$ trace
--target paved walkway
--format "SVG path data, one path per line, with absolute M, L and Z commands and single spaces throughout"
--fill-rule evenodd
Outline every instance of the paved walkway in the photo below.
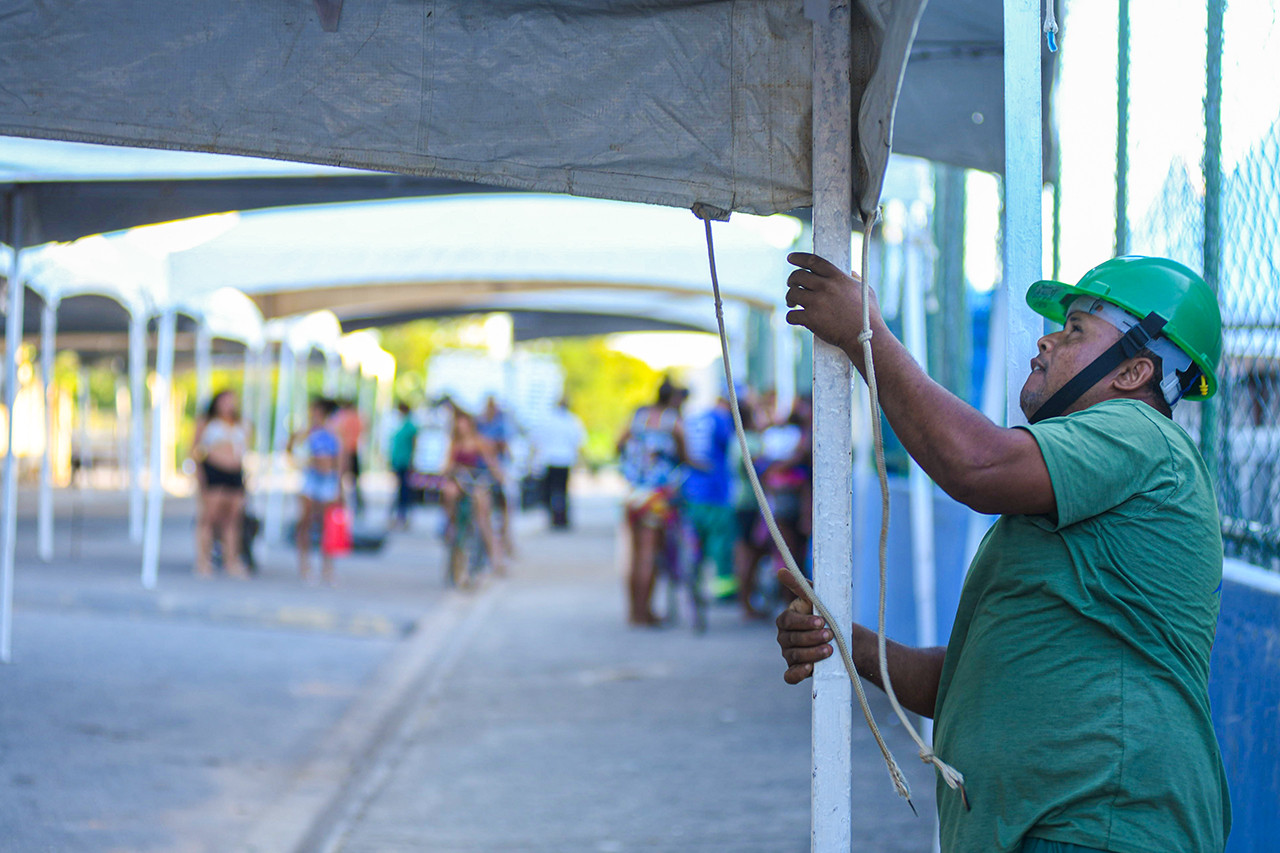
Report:
M 625 627 L 611 507 L 601 502 L 591 506 L 573 536 L 529 536 L 517 576 L 491 593 L 457 636 L 438 672 L 415 700 L 413 712 L 379 757 L 362 791 L 352 797 L 321 849 L 354 853 L 427 850 L 445 853 L 588 851 L 731 851 L 769 853 L 809 850 L 809 691 L 784 685 L 772 625 L 742 622 L 734 608 L 716 609 L 707 635 L 697 636 L 686 626 L 657 630 Z M 929 851 L 933 820 L 916 818 L 895 796 L 868 733 L 856 732 L 858 850 Z M 932 782 L 927 768 L 904 761 L 922 814 L 932 815 Z M 885 724 L 901 758 L 913 757 L 901 730 Z
M 577 528 L 569 535 L 545 532 L 537 518 L 526 519 L 512 578 L 474 595 L 446 591 L 434 519 L 423 514 L 415 531 L 394 537 L 382 555 L 353 557 L 340 564 L 338 591 L 299 585 L 288 550 L 265 554 L 261 575 L 251 582 L 199 581 L 190 576 L 190 504 L 172 500 L 158 592 L 138 588 L 138 550 L 127 542 L 118 496 L 82 493 L 78 528 L 69 524 L 69 494 L 61 495 L 57 560 L 48 566 L 36 562 L 29 513 L 20 522 L 15 664 L 0 671 L 0 850 L 31 850 L 507 853 L 511 851 L 807 851 L 809 808 L 809 692 L 784 685 L 771 625 L 742 622 L 732 608 L 715 608 L 707 635 L 695 635 L 686 624 L 656 631 L 624 626 L 612 500 L 601 494 L 580 499 Z M 894 796 L 869 735 L 855 729 L 856 850 L 929 851 L 932 819 L 915 817 Z M 932 780 L 880 703 L 878 712 L 911 780 L 921 814 L 932 815 Z

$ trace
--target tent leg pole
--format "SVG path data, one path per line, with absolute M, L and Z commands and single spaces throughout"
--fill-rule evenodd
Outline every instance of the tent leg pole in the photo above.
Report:
M 931 480 L 913 459 L 910 464 L 908 477 L 917 645 L 924 648 L 937 646 L 936 585 L 933 500 Z M 927 261 L 924 256 L 927 251 L 928 232 L 913 228 L 908 233 L 908 239 L 905 243 L 906 267 L 903 314 L 904 342 L 912 357 L 920 364 L 928 365 L 927 334 L 923 291 L 926 283 L 931 277 L 925 268 Z
M 908 477 L 910 526 L 912 542 L 913 588 L 916 623 L 916 644 L 923 649 L 938 646 L 936 555 L 933 483 L 915 460 L 911 458 Z M 931 250 L 929 229 L 912 225 L 904 242 L 906 272 L 904 286 L 903 324 L 905 345 L 918 364 L 925 365 L 929 363 L 926 317 L 924 305 L 924 289 L 934 277 L 928 259 Z M 921 718 L 919 735 L 928 743 L 932 743 L 932 720 Z M 936 814 L 933 818 L 934 827 L 933 850 L 939 849 Z
M 846 631 L 852 621 L 852 365 L 846 355 L 838 348 L 815 339 L 813 361 L 813 540 L 815 589 Z M 843 270 L 851 268 L 852 198 L 851 39 L 848 5 L 831 3 L 829 13 L 814 22 L 813 83 L 813 250 Z M 852 809 L 851 798 L 852 686 L 837 657 L 814 667 L 812 719 L 812 851 L 850 850 L 852 837 Z
M 130 541 L 136 544 L 142 544 L 144 531 L 144 497 L 141 484 L 144 450 L 144 413 L 145 377 L 147 362 L 146 337 L 147 317 L 135 308 L 130 317 L 128 337 L 128 365 L 130 396 L 130 412 L 128 465 L 129 529 Z
M 263 483 L 269 470 L 269 457 L 271 433 L 270 425 L 272 380 L 272 354 L 270 344 L 264 344 L 258 353 L 257 359 L 256 380 L 257 389 L 255 398 L 257 410 L 252 422 L 255 446 L 255 459 L 257 480 L 259 484 Z M 264 498 L 260 487 L 254 490 L 255 509 L 260 519 L 265 512 Z
M 57 302 L 47 299 L 42 311 L 41 336 L 41 378 L 43 394 L 43 448 L 40 473 L 37 528 L 38 554 L 40 560 L 47 563 L 53 559 L 54 545 L 53 527 L 54 513 L 52 490 L 53 412 L 52 386 L 56 346 Z
M 774 309 L 772 320 L 774 335 L 774 389 L 778 408 L 789 410 L 795 398 L 796 346 L 794 329 L 786 323 L 785 316 L 787 308 Z
M 155 391 L 152 402 L 152 425 L 150 443 L 150 462 L 151 474 L 148 485 L 141 580 L 144 588 L 155 589 L 158 579 L 158 569 L 164 495 L 164 452 L 166 445 L 164 438 L 166 414 L 170 401 L 170 387 L 172 379 L 175 341 L 176 312 L 167 308 L 160 316 L 157 339 Z
M 1006 414 L 1008 426 L 1026 423 L 1019 406 L 1019 393 L 1027 373 L 1027 359 L 1036 353 L 1036 343 L 1042 335 L 1043 322 L 1022 299 L 1023 289 L 1042 277 L 1042 186 L 1043 170 L 1041 106 L 1041 0 L 1004 0 L 1004 80 L 1005 102 L 1004 250 L 1002 287 L 1005 301 L 1007 338 L 1005 350 Z
M 202 321 L 197 324 L 195 336 L 194 355 L 196 378 L 196 410 L 198 418 L 210 401 L 212 393 L 212 338 L 207 325 Z
M 20 188 L 13 188 L 5 196 L 4 218 L 7 224 L 8 241 L 14 253 L 7 291 L 4 385 L 7 437 L 3 473 L 3 550 L 0 554 L 0 664 L 12 661 L 12 614 L 16 545 L 16 458 L 13 451 L 14 429 L 13 412 L 18 390 L 17 359 L 23 331 L 24 287 L 20 266 L 23 243 L 23 200 Z
M 282 522 L 283 498 L 281 481 L 284 471 L 284 456 L 288 442 L 291 388 L 295 373 L 294 353 L 287 343 L 282 343 L 279 357 L 271 467 L 271 475 L 264 521 L 264 538 L 269 550 L 280 546 L 283 529 Z

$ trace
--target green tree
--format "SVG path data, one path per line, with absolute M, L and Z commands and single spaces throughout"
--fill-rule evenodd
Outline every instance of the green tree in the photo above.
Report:
M 640 360 L 609 348 L 602 337 L 557 340 L 548 346 L 557 357 L 565 373 L 565 390 L 572 410 L 582 421 L 587 434 L 587 443 L 584 453 L 586 461 L 593 466 L 612 461 L 616 456 L 616 443 L 637 407 L 652 402 L 663 375 Z

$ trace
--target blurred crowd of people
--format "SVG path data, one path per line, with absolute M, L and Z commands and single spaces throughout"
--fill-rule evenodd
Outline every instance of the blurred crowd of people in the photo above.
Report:
M 653 608 L 654 588 L 664 572 L 673 577 L 706 566 L 713 570 L 706 585 L 717 599 L 736 599 L 747 618 L 763 617 L 772 606 L 773 583 L 759 583 L 780 560 L 747 477 L 744 464 L 754 467 L 785 543 L 800 565 L 808 568 L 812 519 L 811 409 L 807 398 L 799 397 L 782 413 L 772 395 L 740 390 L 738 397 L 749 459 L 743 460 L 726 388 L 712 405 L 686 414 L 689 392 L 668 378 L 658 387 L 653 403 L 637 408 L 617 445 L 620 469 L 628 484 L 624 515 L 629 536 L 628 617 L 637 626 L 661 622 Z M 480 534 L 489 568 L 501 576 L 512 558 L 511 503 L 528 506 L 527 481 L 535 478 L 553 531 L 570 528 L 569 480 L 586 439 L 584 428 L 564 399 L 533 428 L 523 431 L 493 397 L 474 415 L 447 397 L 415 410 L 401 401 L 387 428 L 388 463 L 397 481 L 386 529 L 406 529 L 413 504 L 440 502 L 447 531 L 464 496 Z M 301 473 L 294 540 L 299 577 L 312 580 L 312 552 L 320 550 L 320 581 L 334 583 L 334 557 L 351 548 L 352 522 L 366 507 L 361 487 L 363 419 L 353 403 L 318 396 L 310 402 L 307 427 L 291 436 L 287 448 Z M 213 576 L 216 561 L 231 578 L 250 576 L 244 459 L 252 437 L 232 390 L 215 394 L 198 423 L 193 450 L 199 488 L 195 571 L 202 577 Z M 692 543 L 673 557 L 670 542 Z
M 241 415 L 238 395 L 229 389 L 215 393 L 197 421 L 190 457 L 195 464 L 197 498 L 195 574 L 205 579 L 214 576 L 216 562 L 229 577 L 247 580 L 253 567 L 252 543 L 258 529 L 258 520 L 246 512 L 247 486 L 245 459 L 252 438 L 250 425 Z M 345 535 L 350 536 L 350 521 L 339 518 L 335 511 L 345 510 L 344 496 L 349 495 L 357 510 L 364 505 L 359 483 L 361 464 L 359 448 L 365 425 L 354 401 L 316 397 L 309 402 L 307 428 L 290 435 L 286 448 L 302 473 L 295 538 L 299 573 L 304 581 L 311 580 L 310 555 L 318 527 L 346 524 Z M 321 579 L 328 584 L 334 583 L 333 555 L 338 549 L 321 537 Z
M 659 386 L 654 403 L 638 408 L 618 442 L 620 469 L 630 487 L 623 507 L 629 547 L 627 590 L 629 621 L 635 625 L 657 625 L 663 620 L 653 611 L 654 588 L 664 572 L 673 583 L 691 576 L 697 584 L 704 564 L 715 568 L 710 587 L 717 599 L 737 599 L 746 618 L 765 617 L 770 606 L 758 581 L 763 567 L 781 564 L 746 473 L 745 464 L 753 465 L 786 545 L 800 566 L 809 567 L 812 520 L 812 463 L 811 408 L 808 398 L 798 397 L 787 412 L 778 414 L 775 396 L 739 389 L 737 396 L 750 460 L 744 460 L 736 434 L 727 387 L 711 407 L 685 415 L 688 391 L 668 379 Z
M 492 396 L 475 415 L 446 396 L 415 410 L 401 400 L 386 425 L 387 464 L 396 478 L 396 492 L 383 533 L 408 527 L 411 507 L 421 503 L 439 503 L 445 511 L 445 530 L 452 524 L 457 505 L 464 495 L 484 542 L 489 568 L 502 575 L 513 552 L 509 502 L 528 503 L 529 482 L 536 471 L 552 529 L 567 529 L 570 524 L 568 484 L 586 438 L 582 424 L 563 400 L 531 430 L 521 430 L 514 419 Z M 293 542 L 297 550 L 298 572 L 303 581 L 312 581 L 312 551 L 320 551 L 320 581 L 334 584 L 334 557 L 350 550 L 354 523 L 367 509 L 361 485 L 361 440 L 368 428 L 354 402 L 320 396 L 309 401 L 307 427 L 291 435 L 285 448 L 301 475 Z M 215 394 L 198 417 L 191 455 L 198 488 L 194 573 L 203 578 L 214 577 L 218 565 L 227 576 L 245 580 L 253 569 L 251 545 L 259 523 L 247 510 L 246 456 L 252 440 L 250 425 L 242 418 L 237 393 L 225 389 Z M 517 438 L 522 458 L 515 459 Z

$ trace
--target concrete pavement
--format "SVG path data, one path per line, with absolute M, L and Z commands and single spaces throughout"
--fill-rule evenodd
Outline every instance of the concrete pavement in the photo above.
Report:
M 733 608 L 717 608 L 706 635 L 695 635 L 687 625 L 657 630 L 625 626 L 621 579 L 615 565 L 615 508 L 600 500 L 586 507 L 572 536 L 527 536 L 524 557 L 513 579 L 493 591 L 482 618 L 471 620 L 456 639 L 449 658 L 416 698 L 413 711 L 378 756 L 366 784 L 351 798 L 319 850 L 329 853 L 389 853 L 426 850 L 448 853 L 587 851 L 729 851 L 736 853 L 803 851 L 809 848 L 809 694 L 784 684 L 771 624 L 744 623 Z M 878 701 L 879 716 L 913 784 L 920 820 L 894 794 L 869 734 L 856 729 L 854 793 L 858 851 L 929 851 L 933 829 L 931 772 L 916 761 L 901 728 L 887 723 L 887 705 Z
M 616 503 L 605 494 L 581 495 L 573 533 L 547 533 L 538 518 L 526 520 L 511 578 L 474 595 L 448 592 L 433 518 L 421 516 L 416 531 L 393 538 L 384 554 L 343 560 L 338 591 L 301 587 L 293 574 L 291 551 L 266 554 L 260 576 L 251 582 L 199 581 L 190 575 L 190 505 L 171 500 L 158 592 L 138 588 L 138 550 L 127 542 L 118 497 L 84 493 L 77 532 L 62 505 L 56 561 L 37 564 L 29 516 L 20 523 L 15 665 L 0 669 L 0 850 L 171 851 L 487 851 L 800 851 L 808 849 L 809 773 L 808 691 L 784 686 L 771 625 L 742 622 L 732 608 L 715 608 L 707 635 L 695 635 L 686 624 L 659 630 L 626 628 L 615 540 Z M 855 827 L 860 851 L 928 851 L 933 819 L 917 818 L 894 796 L 869 735 L 855 728 Z M 932 815 L 932 780 L 880 702 L 877 713 L 911 780 L 920 813 Z

